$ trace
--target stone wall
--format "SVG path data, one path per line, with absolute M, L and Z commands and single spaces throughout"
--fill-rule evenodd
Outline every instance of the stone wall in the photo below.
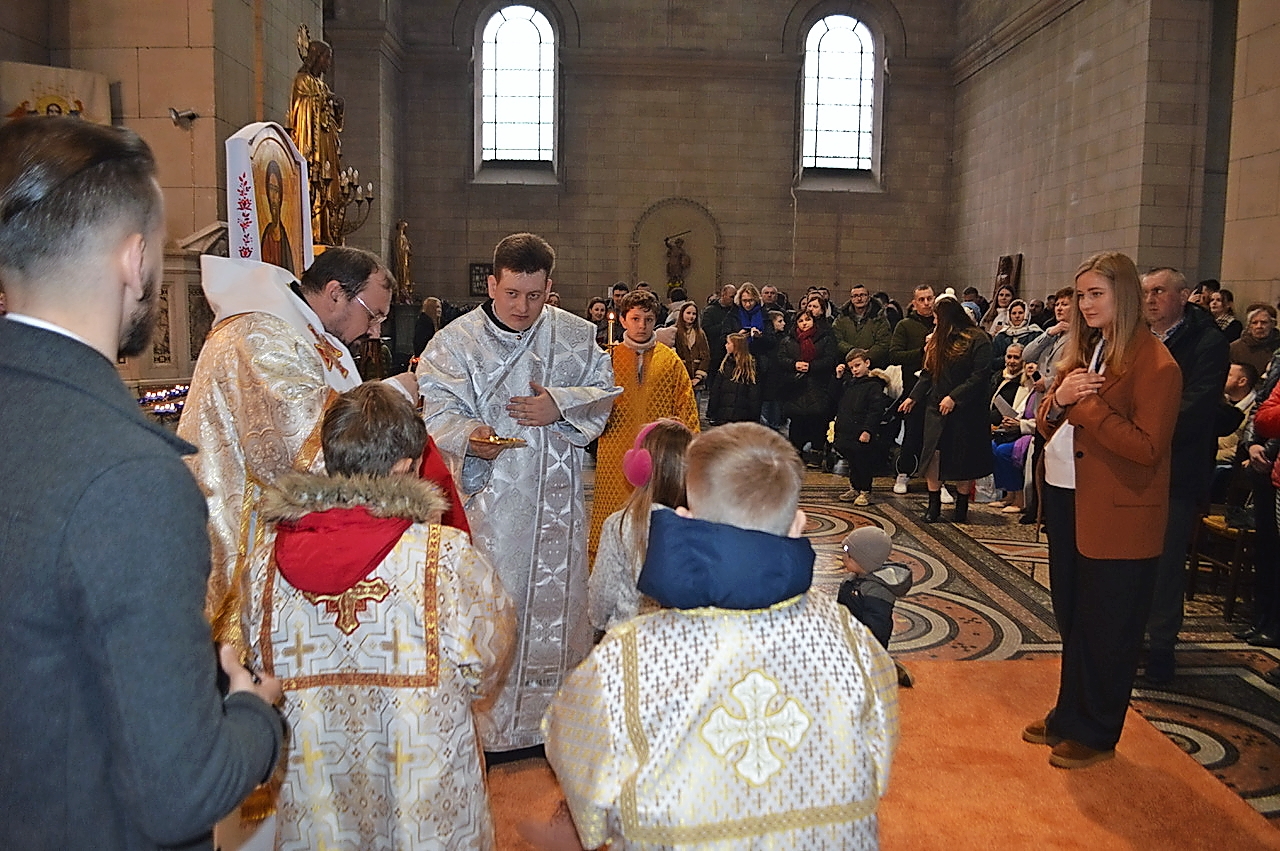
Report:
M 1269 0 L 1240 0 L 1238 17 L 1235 90 L 1227 187 L 1227 205 L 1223 247 L 1222 282 L 1234 290 L 1238 314 L 1251 301 L 1261 299 L 1274 303 L 1280 295 L 1280 134 L 1276 134 L 1280 123 L 1280 5 Z
M 1194 274 L 1200 266 L 1200 213 L 1203 200 L 1204 148 L 1207 107 L 1210 4 L 1196 0 L 1115 3 L 1108 0 L 1065 0 L 1023 4 L 1020 15 L 958 50 L 954 203 L 956 274 L 969 284 L 990 290 L 999 255 L 1023 253 L 1022 293 L 1035 298 L 1069 283 L 1079 262 L 1102 249 L 1123 249 L 1141 265 L 1173 265 Z
M 846 290 L 856 280 L 902 297 L 919 281 L 946 277 L 949 229 L 948 190 L 952 111 L 949 60 L 953 3 L 941 1 L 892 4 L 875 0 L 862 8 L 888 34 L 890 78 L 884 101 L 883 191 L 871 193 L 794 191 L 804 17 L 811 7 L 785 0 L 757 0 L 736 4 L 658 4 L 636 0 L 603 4 L 538 4 L 560 28 L 562 97 L 558 179 L 550 185 L 489 184 L 474 179 L 473 106 L 469 62 L 477 24 L 490 6 L 465 1 L 406 7 L 402 207 L 419 247 L 414 267 L 419 293 L 466 299 L 467 263 L 489 260 L 494 242 L 515 229 L 541 232 L 558 248 L 557 286 L 567 307 L 578 309 L 617 280 L 632 280 L 655 269 L 653 235 L 640 224 L 665 211 L 711 221 L 722 244 L 691 247 L 695 295 L 707 295 L 718 281 L 772 283 L 796 297 L 810 283 Z

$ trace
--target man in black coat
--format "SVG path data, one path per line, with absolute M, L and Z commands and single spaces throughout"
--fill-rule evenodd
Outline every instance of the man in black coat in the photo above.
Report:
M 920 285 L 915 288 L 908 314 L 895 326 L 891 335 L 888 355 L 889 363 L 901 366 L 903 389 L 899 402 L 908 397 L 917 380 L 917 375 L 923 366 L 923 352 L 926 340 L 934 327 L 934 290 L 928 285 Z M 918 468 L 924 435 L 924 411 L 922 406 L 904 417 L 904 435 L 897 461 L 894 493 L 906 494 L 909 479 Z
M 726 317 L 735 306 L 736 286 L 732 284 L 726 284 L 721 287 L 718 299 L 707 306 L 701 313 L 701 326 L 707 338 L 710 358 L 708 373 L 709 377 L 708 382 L 709 387 L 714 386 L 719 381 L 720 367 L 726 353 L 726 342 L 723 328 Z
M 1146 679 L 1157 684 L 1171 682 L 1175 671 L 1174 647 L 1182 624 L 1186 553 L 1198 510 L 1207 499 L 1216 457 L 1216 418 L 1229 365 L 1227 340 L 1206 310 L 1187 301 L 1191 291 L 1183 274 L 1172 268 L 1157 268 L 1142 277 L 1145 316 L 1153 333 L 1163 341 L 1181 369 L 1183 381 L 1182 397 L 1172 443 L 1169 516 L 1148 623 L 1149 652 L 1145 672 Z
M 229 694 L 219 694 L 214 645 L 203 612 L 209 561 L 205 500 L 181 458 L 195 449 L 146 419 L 115 371 L 115 358 L 148 352 L 159 301 L 165 238 L 163 205 L 151 150 L 130 131 L 69 118 L 22 118 L 0 128 L 0 269 L 12 312 L 0 321 L 0 441 L 0 478 L 11 485 L 0 490 L 0 616 L 6 631 L 0 646 L 0 796 L 0 849 L 209 849 L 212 826 L 270 774 L 283 748 L 283 722 L 270 704 L 281 697 L 280 683 L 240 667 L 233 647 L 220 651 Z

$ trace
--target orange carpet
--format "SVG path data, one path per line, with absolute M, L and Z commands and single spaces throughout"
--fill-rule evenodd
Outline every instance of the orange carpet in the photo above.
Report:
M 1137 714 L 1131 712 L 1115 760 L 1083 770 L 1065 771 L 1048 766 L 1049 748 L 1022 742 L 1021 727 L 1047 710 L 1057 690 L 1057 659 L 1007 661 L 911 661 L 916 688 L 901 690 L 902 736 L 894 763 L 889 794 L 881 806 L 881 848 L 886 849 L 945 849 L 949 851 L 1004 849 L 1211 849 L 1217 851 L 1280 849 L 1280 831 Z M 501 851 L 527 851 L 513 826 L 522 818 L 549 816 L 559 798 L 554 778 L 542 759 L 495 767 L 488 778 Z

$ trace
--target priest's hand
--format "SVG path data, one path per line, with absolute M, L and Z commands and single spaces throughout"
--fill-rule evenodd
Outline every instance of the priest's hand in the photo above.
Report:
M 495 460 L 505 447 L 501 444 L 494 444 L 489 440 L 497 435 L 492 427 L 487 425 L 478 426 L 470 435 L 468 442 L 468 454 L 490 461 Z
M 281 683 L 276 677 L 260 672 L 255 672 L 241 664 L 236 648 L 230 644 L 221 644 L 219 648 L 219 662 L 229 681 L 228 695 L 238 692 L 251 692 L 270 705 L 278 705 L 283 695 Z
M 411 372 L 405 372 L 390 377 L 387 381 L 393 381 L 399 385 L 408 395 L 410 399 L 416 402 L 419 397 L 419 386 L 417 376 Z
M 529 382 L 534 395 L 511 397 L 507 406 L 507 412 L 519 425 L 537 427 L 549 425 L 560 420 L 562 416 L 560 409 L 545 387 L 535 382 Z

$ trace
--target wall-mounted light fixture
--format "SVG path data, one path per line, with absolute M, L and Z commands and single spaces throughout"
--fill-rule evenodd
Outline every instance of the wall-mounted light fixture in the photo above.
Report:
M 189 126 L 192 121 L 200 116 L 195 110 L 189 109 L 180 110 L 170 107 L 168 113 L 175 126 L 181 127 L 185 126 Z

